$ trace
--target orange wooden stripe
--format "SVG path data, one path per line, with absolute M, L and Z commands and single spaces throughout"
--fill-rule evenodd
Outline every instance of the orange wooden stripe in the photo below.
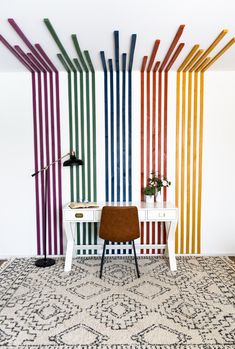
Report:
M 150 149 L 150 72 L 147 71 L 147 86 L 146 97 L 147 119 L 147 123 L 146 127 L 147 133 L 146 138 L 147 136 L 146 143 L 146 174 L 148 178 L 150 175 L 150 158 L 151 154 Z
M 141 68 L 141 126 L 140 124 L 141 130 L 141 184 L 141 199 L 143 202 L 144 198 L 143 187 L 145 186 L 144 171 L 144 164 L 145 160 L 144 153 L 144 109 L 145 89 L 145 80 L 144 73 L 148 57 L 144 55 Z M 140 241 L 142 245 L 144 242 L 144 225 L 145 224 L 141 223 L 141 234 Z M 141 249 L 140 253 L 143 254 L 145 250 Z
M 177 77 L 176 86 L 176 140 L 175 167 L 175 204 L 178 209 L 179 207 L 179 135 L 180 115 L 180 80 L 181 76 L 180 72 L 177 72 L 177 74 L 176 79 Z M 177 225 L 175 237 L 175 253 L 179 253 L 179 230 L 178 225 Z
M 199 59 L 199 60 L 194 64 L 198 67 L 201 63 L 208 55 L 218 44 L 226 34 L 227 34 L 228 30 L 224 29 L 212 43 L 208 48 L 202 55 Z M 193 67 L 192 66 L 192 70 L 194 70 L 197 68 Z
M 181 155 L 181 203 L 180 224 L 181 229 L 180 240 L 180 253 L 184 253 L 184 245 L 185 241 L 184 232 L 185 232 L 184 225 L 184 218 L 185 204 L 184 199 L 185 189 L 184 184 L 185 186 L 185 126 L 186 106 L 186 74 L 187 73 L 183 72 L 182 81 L 182 124 Z
M 167 66 L 165 70 L 165 71 L 169 71 L 172 66 L 178 57 L 183 48 L 185 44 L 184 43 L 180 43 L 175 52 L 173 56 Z
M 189 251 L 190 247 L 190 230 L 191 208 L 191 121 L 192 117 L 191 113 L 192 105 L 192 74 L 190 71 L 188 74 L 188 109 L 187 118 L 188 122 L 187 127 L 187 193 L 186 214 L 186 252 L 187 254 L 191 251 Z
M 159 72 L 162 72 L 167 64 L 168 61 L 171 55 L 179 40 L 183 32 L 185 25 L 180 25 L 180 26 L 173 40 L 171 45 L 170 46 L 166 55 L 159 69 Z
M 199 155 L 198 180 L 198 227 L 197 248 L 197 253 L 200 254 L 201 252 L 201 209 L 202 189 L 202 161 L 203 141 L 203 127 L 204 99 L 204 75 L 203 71 L 200 75 L 200 106 L 199 127 Z
M 195 253 L 196 246 L 196 184 L 197 174 L 196 170 L 197 158 L 197 143 L 198 139 L 197 132 L 198 109 L 198 105 L 197 107 L 198 101 L 198 74 L 196 71 L 194 74 L 194 107 L 193 118 L 194 122 L 193 127 L 193 172 L 192 193 L 192 249 L 191 253 Z
M 153 71 L 154 72 L 156 72 L 157 71 L 160 64 L 160 61 L 157 61 L 154 66 Z
M 160 174 L 162 170 L 161 168 L 162 158 L 161 154 L 162 150 L 162 73 L 163 72 L 159 71 L 158 76 L 158 163 L 157 170 Z M 158 243 L 160 242 L 161 238 L 161 232 L 162 226 L 159 222 L 158 225 Z M 158 254 L 161 253 L 160 249 L 159 251 L 158 249 Z
M 194 71 L 198 72 L 202 70 L 209 62 L 211 59 L 212 58 L 208 57 L 197 67 L 198 68 Z
M 158 60 L 155 65 L 153 69 L 152 82 L 152 168 L 153 172 L 156 172 L 156 72 L 160 63 Z M 154 222 L 152 225 L 152 242 L 154 245 L 156 241 L 155 237 L 156 231 L 156 225 Z M 153 248 L 152 253 L 155 254 L 155 249 L 154 250 Z
M 210 62 L 204 67 L 203 72 L 204 72 L 216 61 L 232 46 L 235 42 L 235 38 L 233 38 L 216 54 L 217 55 L 213 57 L 215 58 L 212 58 Z
M 154 60 L 156 56 L 156 54 L 158 50 L 160 42 L 160 40 L 156 40 L 153 48 L 152 53 L 150 57 L 150 60 L 147 68 L 147 72 L 150 72 L 152 68 Z
M 167 111 L 168 103 L 168 73 L 167 69 L 164 73 L 164 130 L 163 149 L 163 174 L 166 178 L 167 176 L 167 127 L 168 115 L 167 116 L 168 109 Z M 167 194 L 166 187 L 164 187 L 163 192 L 163 201 L 166 201 L 167 197 Z
M 198 44 L 194 45 L 193 47 L 189 53 L 181 64 L 177 71 L 179 72 L 183 70 L 184 68 L 188 63 L 193 56 L 196 51 L 198 50 L 199 46 Z
M 186 66 L 183 70 L 185 72 L 189 70 L 193 65 L 198 58 L 203 52 L 203 49 L 199 49 L 197 52 Z

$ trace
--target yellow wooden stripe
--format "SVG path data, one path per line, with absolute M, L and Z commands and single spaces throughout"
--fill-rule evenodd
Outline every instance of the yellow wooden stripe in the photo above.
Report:
M 183 72 L 182 77 L 182 122 L 181 143 L 181 199 L 180 220 L 180 253 L 184 253 L 184 246 L 185 240 L 184 235 L 185 231 L 184 227 L 185 205 L 184 195 L 185 193 L 185 127 L 186 105 L 186 74 L 187 73 Z
M 197 67 L 198 68 L 194 70 L 197 72 L 201 71 L 206 65 L 207 65 L 211 58 L 209 57 L 208 57 Z
M 176 143 L 175 164 L 175 204 L 178 209 L 179 207 L 179 134 L 180 114 L 180 77 L 181 73 L 177 72 L 176 79 L 177 79 L 176 84 Z M 177 226 L 175 236 L 175 253 L 179 253 L 179 229 L 177 224 Z
M 190 243 L 190 229 L 191 207 L 191 156 L 191 123 L 192 95 L 192 74 L 190 71 L 188 74 L 188 106 L 187 121 L 188 119 L 187 128 L 187 196 L 186 217 L 186 253 L 189 253 Z
M 198 58 L 203 52 L 203 49 L 200 49 L 186 66 L 183 70 L 185 72 L 189 70 L 193 65 Z
M 197 253 L 200 254 L 201 252 L 201 208 L 202 188 L 202 162 L 203 142 L 203 122 L 204 116 L 203 118 L 204 112 L 204 74 L 202 71 L 200 74 L 200 101 L 199 122 L 199 155 L 198 153 L 199 158 L 198 171 L 198 226 L 197 247 Z
M 199 46 L 197 43 L 196 46 L 195 44 L 189 53 L 186 57 L 185 59 L 180 66 L 177 71 L 179 72 L 183 70 L 183 69 L 187 64 L 190 60 L 196 51 L 198 50 Z
M 232 46 L 235 42 L 235 38 L 232 38 L 224 47 L 224 48 L 219 51 L 214 58 L 212 58 L 210 62 L 204 67 L 202 71 L 204 72 L 217 60 Z
M 196 71 L 194 74 L 194 108 L 193 117 L 194 121 L 193 126 L 193 170 L 192 191 L 192 248 L 191 253 L 195 253 L 196 229 L 196 181 L 197 175 L 196 171 L 197 155 L 197 133 L 198 105 L 197 107 L 198 99 L 198 74 Z
M 195 64 L 195 68 L 193 65 L 192 70 L 195 70 L 197 65 L 197 67 L 198 67 L 208 55 L 218 44 L 227 33 L 229 31 L 226 29 L 224 29 L 213 42 L 203 54 Z

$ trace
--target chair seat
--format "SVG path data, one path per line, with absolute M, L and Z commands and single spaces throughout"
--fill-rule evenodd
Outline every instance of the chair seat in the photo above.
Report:
M 100 278 L 102 278 L 102 275 L 106 245 L 110 242 L 123 242 L 132 241 L 133 249 L 134 253 L 137 276 L 140 277 L 135 248 L 134 240 L 140 237 L 139 221 L 138 216 L 138 211 L 137 207 L 133 206 L 104 206 L 102 210 L 100 226 L 99 234 L 100 238 L 104 239 L 103 253 L 102 255 L 100 273 Z

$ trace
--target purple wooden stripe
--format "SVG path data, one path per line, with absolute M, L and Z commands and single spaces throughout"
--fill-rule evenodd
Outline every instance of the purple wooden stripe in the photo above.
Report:
M 13 19 L 9 19 L 9 22 L 15 30 L 25 43 L 35 55 L 38 59 L 46 68 L 49 72 L 49 69 L 44 62 L 41 57 L 42 56 L 55 73 L 56 75 L 56 107 L 57 129 L 57 150 L 58 158 L 62 157 L 61 156 L 61 149 L 60 126 L 60 117 L 59 94 L 59 77 L 57 69 L 43 50 L 39 44 L 36 44 L 35 46 L 41 54 L 41 56 L 38 53 L 30 42 L 26 37 L 18 26 Z M 58 167 L 58 197 L 59 201 L 58 205 L 59 217 L 59 226 L 60 248 L 60 253 L 63 253 L 63 236 L 62 213 L 62 181 L 61 166 L 61 162 L 59 162 Z M 55 254 L 57 254 L 57 240 L 56 227 L 57 223 L 56 216 L 56 211 L 54 208 L 54 228 L 55 226 L 54 235 L 54 246 Z M 56 203 L 56 189 L 55 191 L 56 186 L 54 178 L 55 177 L 53 174 L 53 193 L 54 203 Z M 52 129 L 51 131 L 54 135 L 53 127 L 54 129 L 54 113 L 51 112 L 51 120 Z M 23 59 L 13 52 L 12 53 L 18 56 L 16 57 L 31 71 L 32 71 L 31 67 L 26 65 Z M 55 142 L 52 141 L 52 154 L 55 154 Z M 53 91 L 54 90 L 50 89 L 50 98 L 52 103 L 53 95 Z M 52 77 L 50 77 L 50 85 L 52 88 L 53 84 Z M 55 106 L 51 103 L 51 109 Z M 56 139 L 53 137 L 52 135 L 52 139 Z M 54 171 L 54 165 L 53 168 Z
M 39 122 L 39 139 L 40 159 L 40 168 L 42 168 L 45 166 L 44 161 L 44 156 L 43 131 L 43 125 L 42 104 L 42 94 L 41 77 L 41 73 L 33 62 L 31 62 L 29 58 L 18 45 L 14 47 L 18 52 L 18 53 L 22 55 L 27 62 L 31 63 L 32 66 L 37 70 L 38 82 L 38 94 Z M 41 181 L 41 205 L 42 211 L 41 209 L 42 222 L 44 222 L 44 216 L 45 218 L 44 209 L 44 202 L 45 204 L 44 195 L 44 171 L 39 174 Z M 45 245 L 45 241 L 44 237 L 45 233 L 45 227 L 43 223 L 42 228 L 42 236 L 43 246 Z
M 34 45 L 38 49 L 36 50 L 19 27 L 13 19 L 8 19 L 9 22 L 14 29 L 21 38 L 45 68 L 50 72 L 49 67 L 45 64 L 45 60 L 47 63 L 57 75 L 58 73 L 57 69 L 43 50 L 39 44 Z M 60 250 L 63 250 L 63 237 L 62 214 L 62 188 L 61 190 L 62 185 L 61 166 L 61 161 L 58 164 L 58 186 L 59 200 L 58 204 L 59 210 L 59 233 L 61 242 L 60 243 Z M 53 182 L 52 186 L 53 190 L 53 200 L 54 204 L 53 208 L 54 218 L 53 223 L 54 221 L 54 254 L 57 254 L 57 234 L 56 203 L 56 185 L 55 170 L 53 165 L 52 174 Z M 61 156 L 61 152 L 60 129 L 60 114 L 57 113 L 57 140 L 58 158 L 62 157 Z M 51 114 L 51 121 L 53 118 L 53 122 L 51 122 L 51 133 L 53 134 L 55 133 L 52 124 L 54 125 L 54 103 L 51 103 L 53 111 Z M 50 98 L 53 98 L 53 92 L 52 90 L 53 86 L 52 77 L 50 77 Z M 52 142 L 52 154 L 55 154 L 55 143 Z M 58 99 L 59 97 L 59 84 L 58 86 Z M 60 81 L 56 77 L 56 83 Z M 56 139 L 53 136 L 52 139 Z M 57 108 L 58 112 L 60 110 Z M 40 53 L 39 55 L 38 50 Z
M 48 117 L 49 119 L 48 112 L 48 98 L 47 77 L 47 73 L 43 66 L 39 63 L 31 53 L 27 54 L 29 58 L 38 68 L 40 70 L 43 72 L 44 82 L 44 107 L 45 115 L 44 119 L 45 125 L 45 131 L 46 151 L 46 165 L 50 164 L 49 141 L 49 128 Z M 50 192 L 51 194 L 50 175 L 50 169 L 48 169 L 48 182 L 47 187 L 48 185 L 48 190 L 46 194 L 47 196 L 47 207 L 48 227 L 47 231 L 48 241 L 48 250 L 49 254 L 52 254 L 52 239 L 51 235 L 52 235 L 51 213 L 51 197 Z
M 58 182 L 59 186 L 58 186 L 59 206 L 59 224 L 60 232 L 59 230 L 60 242 L 60 254 L 63 254 L 63 226 L 62 207 L 62 184 L 61 186 L 62 181 L 61 166 L 61 162 L 59 162 L 58 171 Z M 57 118 L 57 122 L 58 150 L 58 158 L 62 157 L 61 156 L 61 146 L 58 146 L 61 144 L 60 135 L 60 110 L 59 83 L 59 75 L 57 71 L 56 73 L 56 106 Z
M 33 114 L 34 142 L 34 163 L 35 171 L 39 170 L 38 169 L 38 150 L 37 129 L 37 121 L 36 100 L 36 90 L 35 73 L 31 65 L 21 57 L 19 53 L 8 43 L 2 35 L 0 35 L 0 39 L 6 47 L 31 73 L 32 79 L 32 90 L 33 110 Z M 40 215 L 39 194 L 39 179 L 37 176 L 35 179 L 35 189 L 36 211 L 36 225 L 37 247 L 37 253 L 39 254 L 41 253 L 40 244 Z
M 55 92 L 56 96 L 56 111 L 57 131 L 57 158 L 61 158 L 61 143 L 60 122 L 60 107 L 59 100 L 60 102 L 59 89 L 59 76 L 57 68 L 55 67 L 39 44 L 35 44 L 36 47 L 47 63 L 54 71 L 55 73 L 56 81 L 55 79 L 56 85 L 55 89 L 56 88 Z M 63 254 L 63 229 L 62 208 L 62 183 L 61 162 L 59 162 L 57 167 L 58 171 L 58 197 L 59 203 L 58 207 L 59 215 L 59 238 L 60 254 Z
M 19 61 L 31 72 L 33 72 L 33 70 L 29 64 L 21 57 L 18 53 L 8 42 L 1 34 L 0 36 L 0 41 L 2 41 L 2 42 L 5 46 Z
M 58 71 L 45 52 L 39 44 L 34 45 L 47 63 L 55 73 L 56 91 L 55 90 L 56 100 L 56 110 L 57 132 L 57 159 L 61 158 L 61 150 L 60 127 L 60 116 L 59 93 L 59 76 Z M 62 207 L 62 183 L 61 162 L 59 162 L 57 167 L 58 171 L 57 176 L 58 174 L 58 200 L 59 222 L 59 227 L 60 253 L 63 254 L 63 230 Z M 54 120 L 53 116 L 54 110 L 54 104 L 51 110 L 51 118 L 52 138 L 52 158 L 55 153 L 55 149 L 54 144 L 55 144 L 54 131 Z M 55 233 L 54 240 L 54 246 L 55 254 L 57 254 L 57 236 Z M 54 99 L 54 93 L 53 88 L 50 89 L 51 97 L 51 108 L 52 106 L 52 102 Z M 55 228 L 57 225 L 56 214 L 54 220 Z M 56 193 L 56 188 L 54 187 L 53 192 Z M 53 186 L 57 184 L 53 181 Z M 53 87 L 53 84 L 51 79 L 50 81 Z M 50 78 L 52 79 L 52 74 Z M 55 169 L 53 165 L 53 170 Z
M 33 116 L 34 124 L 33 122 L 34 128 L 34 162 L 35 172 L 39 171 L 38 170 L 38 149 L 37 142 L 38 144 L 37 135 L 37 112 L 36 93 L 36 89 L 35 72 L 32 72 L 32 89 L 33 109 Z M 41 254 L 40 247 L 40 219 L 39 198 L 39 178 L 37 175 L 35 178 L 35 186 L 36 206 L 36 216 L 37 246 L 37 254 Z

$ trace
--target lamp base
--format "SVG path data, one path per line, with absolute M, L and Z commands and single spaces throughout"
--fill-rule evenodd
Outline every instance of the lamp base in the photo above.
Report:
M 42 259 L 38 259 L 35 263 L 36 266 L 39 267 L 46 268 L 44 267 L 49 267 L 55 264 L 55 260 L 50 258 L 44 258 Z

